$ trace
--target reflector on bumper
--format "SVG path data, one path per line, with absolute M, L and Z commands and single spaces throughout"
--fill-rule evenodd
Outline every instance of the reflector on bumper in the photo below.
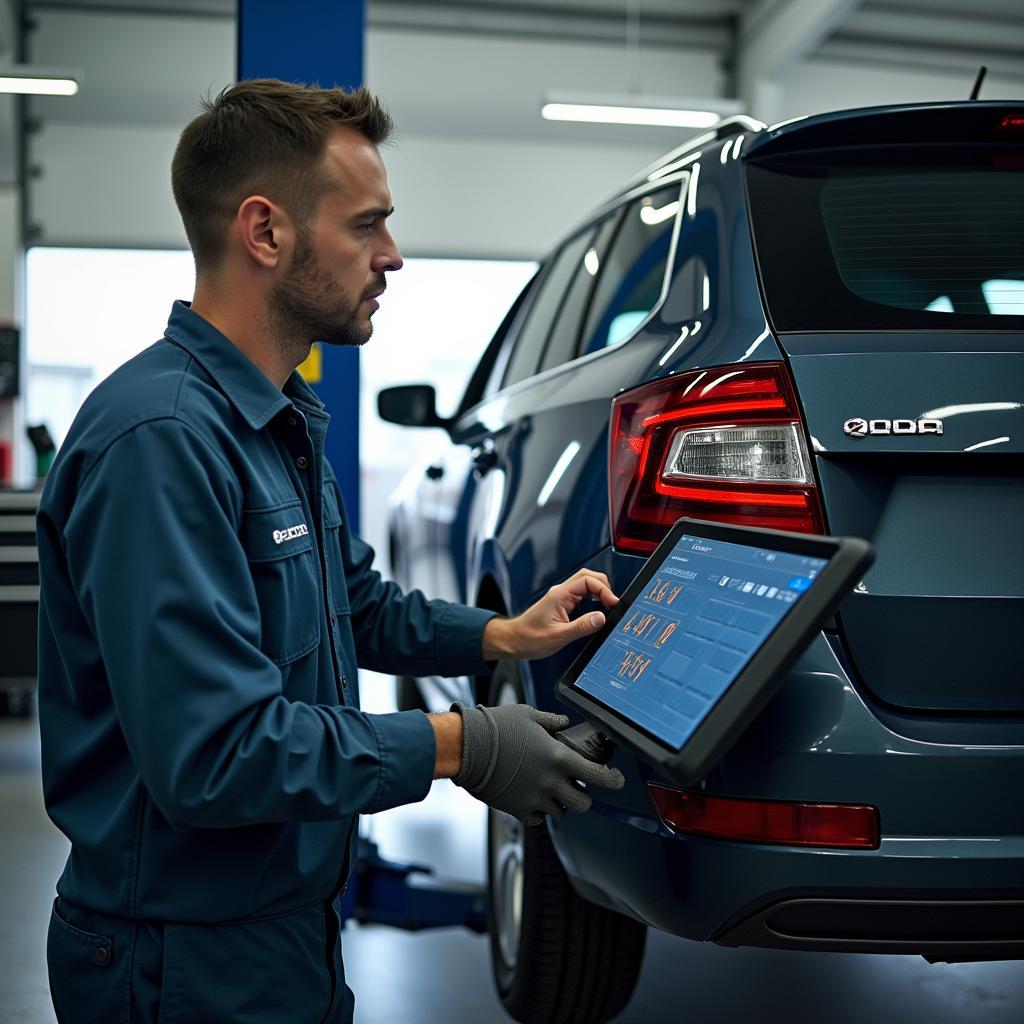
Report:
M 880 835 L 878 810 L 872 806 L 860 805 L 759 801 L 706 795 L 648 783 L 651 797 L 664 824 L 677 833 L 759 843 L 853 849 L 873 849 L 878 848 Z

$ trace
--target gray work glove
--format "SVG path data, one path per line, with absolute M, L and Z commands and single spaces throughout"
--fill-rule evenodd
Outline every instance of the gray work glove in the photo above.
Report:
M 570 721 L 564 716 L 543 712 L 523 704 L 468 708 L 456 702 L 450 709 L 460 713 L 463 720 L 463 753 L 461 769 L 453 781 L 477 798 L 495 809 L 511 814 L 527 825 L 541 824 L 545 814 L 560 819 L 569 808 L 583 813 L 591 807 L 592 799 L 576 782 L 617 790 L 624 786 L 624 778 L 620 770 L 592 762 L 555 739 L 553 734 L 568 727 Z

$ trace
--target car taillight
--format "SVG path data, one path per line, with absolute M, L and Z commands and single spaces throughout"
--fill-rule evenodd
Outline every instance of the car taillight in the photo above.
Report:
M 868 805 L 833 804 L 763 801 L 711 796 L 648 783 L 648 789 L 660 817 L 668 827 L 677 833 L 760 843 L 854 849 L 877 849 L 880 841 L 879 815 L 876 808 Z
M 652 552 L 670 525 L 682 516 L 737 524 L 812 533 L 824 533 L 824 520 L 793 388 L 782 362 L 719 367 L 682 374 L 628 391 L 612 400 L 609 474 L 610 516 L 613 544 L 620 549 L 643 553 Z

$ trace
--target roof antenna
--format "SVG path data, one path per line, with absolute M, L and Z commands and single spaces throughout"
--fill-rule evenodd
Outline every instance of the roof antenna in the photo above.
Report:
M 987 72 L 987 66 L 980 66 L 970 97 L 972 101 L 978 100 L 981 87 Z

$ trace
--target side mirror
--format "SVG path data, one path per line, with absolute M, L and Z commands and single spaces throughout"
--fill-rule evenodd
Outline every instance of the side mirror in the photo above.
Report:
M 442 418 L 436 413 L 436 396 L 434 387 L 430 385 L 407 385 L 387 388 L 380 391 L 377 397 L 378 415 L 385 421 L 401 425 L 417 427 L 438 427 L 446 429 L 450 426 L 450 421 Z

